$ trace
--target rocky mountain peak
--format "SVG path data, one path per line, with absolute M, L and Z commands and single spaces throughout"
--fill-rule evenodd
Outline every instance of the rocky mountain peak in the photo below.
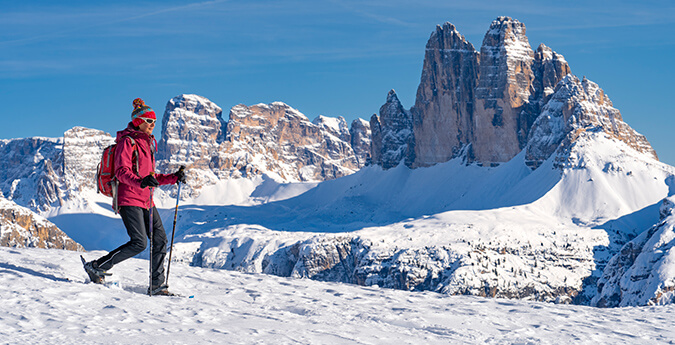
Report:
M 313 124 L 301 112 L 281 102 L 275 102 L 270 104 L 259 104 L 251 106 L 237 105 L 231 109 L 227 129 L 226 141 L 220 146 L 217 157 L 212 160 L 212 167 L 233 172 L 235 176 L 248 176 L 252 174 L 268 173 L 287 181 L 319 181 L 338 177 L 353 173 L 361 167 L 358 162 L 351 147 L 349 131 L 343 118 L 332 119 L 327 117 L 318 117 Z
M 414 147 L 414 154 L 407 154 L 406 164 L 411 167 L 427 166 L 447 161 L 464 154 L 466 163 L 493 166 L 509 161 L 527 147 L 530 166 L 536 168 L 546 153 L 551 154 L 553 143 L 560 143 L 558 134 L 545 143 L 541 136 L 544 120 L 537 126 L 538 135 L 531 135 L 535 121 L 545 112 L 551 112 L 563 100 L 564 94 L 573 95 L 563 90 L 553 101 L 553 96 L 565 77 L 572 73 L 565 58 L 542 43 L 534 52 L 527 38 L 525 24 L 509 17 L 499 17 L 491 23 L 484 37 L 480 53 L 460 34 L 455 26 L 449 23 L 438 25 L 427 43 L 422 73 L 415 103 L 410 110 L 413 125 L 412 132 L 407 138 L 413 138 L 411 143 L 397 142 L 402 145 L 398 152 Z M 590 109 L 579 107 L 579 112 L 589 112 L 574 119 L 607 118 L 609 122 L 603 122 L 603 128 L 614 128 L 609 131 L 642 152 L 653 152 L 645 138 L 627 127 L 602 90 L 590 81 L 580 80 L 580 93 L 573 93 L 596 106 Z M 395 135 L 387 137 L 381 133 L 399 133 L 402 127 L 400 122 L 384 121 L 382 111 L 391 119 L 405 119 L 405 109 L 399 108 L 390 91 L 380 115 L 371 119 L 373 133 L 372 154 L 374 164 L 381 164 L 383 146 L 389 147 L 383 152 L 392 152 Z M 396 166 L 391 162 L 386 162 L 383 167 Z M 544 145 L 538 149 L 534 143 Z M 530 138 L 535 138 L 533 143 L 529 143 Z M 567 104 L 577 104 L 572 100 Z
M 403 160 L 407 166 L 413 163 L 414 157 L 414 146 L 413 121 L 411 113 L 403 108 L 394 90 L 390 90 L 387 96 L 387 101 L 380 109 L 379 116 L 373 115 L 370 121 L 370 125 L 372 132 L 372 140 L 371 153 L 373 163 L 378 164 L 385 168 L 395 167 Z
M 475 95 L 479 70 L 479 54 L 471 44 L 459 33 L 454 25 L 446 22 L 442 27 L 438 26 L 427 42 L 421 80 L 418 88 L 415 104 L 410 110 L 413 119 L 415 138 L 414 149 L 415 158 L 413 166 L 428 166 L 451 159 L 465 146 L 471 142 L 474 129 Z
M 575 76 L 570 74 L 563 78 L 557 85 L 555 91 L 551 96 L 532 127 L 526 151 L 526 163 L 533 168 L 537 167 L 562 145 L 569 148 L 582 131 L 603 131 L 612 137 L 624 142 L 637 151 L 657 159 L 656 153 L 644 136 L 638 133 L 622 120 L 622 116 L 602 90 L 597 84 L 585 78 L 581 81 Z
M 493 21 L 484 37 L 483 46 L 491 46 L 495 47 L 510 46 L 517 44 L 526 44 L 529 49 L 529 44 L 526 35 L 526 28 L 524 24 L 515 19 L 505 16 L 500 16 Z
M 457 49 L 466 49 L 476 51 L 473 47 L 457 29 L 451 22 L 447 22 L 442 25 L 437 25 L 435 30 L 427 42 L 426 49 L 440 49 L 444 50 Z
M 535 81 L 534 88 L 535 92 L 534 99 L 539 100 L 541 106 L 548 101 L 548 97 L 552 94 L 558 82 L 565 76 L 572 72 L 567 62 L 562 55 L 557 53 L 542 43 L 537 49 L 534 54 L 534 63 L 533 70 L 535 74 Z
M 163 171 L 173 171 L 181 165 L 204 169 L 208 169 L 212 153 L 225 139 L 225 122 L 222 118 L 222 109 L 214 103 L 203 97 L 191 94 L 184 94 L 175 97 L 168 101 L 163 117 L 161 139 L 158 143 L 158 170 Z
M 76 191 L 81 191 L 86 188 L 91 189 L 96 189 L 95 176 L 101 156 L 103 150 L 108 146 L 114 144 L 114 138 L 109 134 L 99 130 L 82 127 L 77 126 L 65 132 L 63 138 L 63 164 L 64 178 L 67 190 Z
M 353 120 L 350 128 L 351 144 L 358 162 L 362 166 L 372 164 L 371 158 L 372 130 L 371 132 L 370 122 L 360 118 Z
M 349 128 L 345 119 L 341 116 L 334 118 L 320 115 L 311 122 L 320 127 L 322 130 L 335 136 L 341 140 L 348 142 L 351 142 L 351 136 Z
M 471 143 L 476 161 L 488 165 L 495 165 L 509 160 L 522 150 L 527 136 L 527 119 L 521 115 L 525 105 L 529 103 L 535 76 L 531 69 L 534 55 L 525 33 L 525 25 L 508 17 L 500 17 L 493 22 L 484 37 L 480 52 L 479 80 L 476 89 L 475 139 Z

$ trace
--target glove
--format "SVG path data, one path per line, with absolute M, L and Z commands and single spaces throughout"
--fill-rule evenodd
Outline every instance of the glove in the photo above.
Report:
M 154 174 L 150 174 L 143 178 L 141 181 L 140 187 L 142 188 L 151 187 L 155 187 L 159 186 L 159 182 L 157 180 L 153 175 Z
M 185 167 L 183 166 L 181 166 L 178 171 L 172 174 L 177 177 L 177 182 L 180 183 L 186 183 L 186 176 L 185 171 L 184 173 Z

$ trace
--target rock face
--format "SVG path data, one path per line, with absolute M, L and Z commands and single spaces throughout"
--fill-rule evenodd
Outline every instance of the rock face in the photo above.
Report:
M 56 226 L 50 222 L 27 209 L 19 206 L 3 198 L 0 198 L 0 246 L 22 248 L 29 247 L 44 248 L 63 249 L 77 251 L 84 251 L 84 248 L 70 238 Z
M 479 73 L 479 54 L 469 42 L 448 22 L 442 26 L 438 25 L 427 43 L 421 79 L 417 92 L 416 102 L 411 111 L 414 119 L 415 147 L 415 166 L 427 166 L 446 161 L 457 155 L 462 148 L 472 142 L 474 129 L 475 94 Z
M 371 164 L 371 152 L 372 134 L 370 124 L 371 123 L 360 118 L 353 121 L 350 128 L 351 144 L 358 162 L 360 166 L 368 165 Z
M 190 167 L 190 178 L 188 182 L 188 192 L 194 195 L 198 193 L 200 186 L 212 184 L 223 178 L 249 177 L 265 173 L 284 181 L 322 181 L 350 174 L 364 166 L 370 150 L 365 151 L 364 146 L 369 144 L 369 127 L 356 120 L 351 130 L 344 119 L 319 116 L 312 122 L 297 110 L 281 102 L 249 106 L 238 105 L 231 108 L 227 122 L 223 120 L 221 108 L 205 98 L 195 95 L 181 95 L 172 99 L 167 105 L 163 120 L 162 138 L 158 145 L 158 168 L 163 171 L 172 171 L 183 165 Z M 352 141 L 358 148 L 359 154 L 352 147 Z
M 240 104 L 231 109 L 227 129 L 226 141 L 221 147 L 216 161 L 221 170 L 231 170 L 237 175 L 245 176 L 266 172 L 275 173 L 285 181 L 320 181 L 344 176 L 352 173 L 360 168 L 350 144 L 349 131 L 344 120 L 330 121 L 326 118 L 318 118 L 313 124 L 302 113 L 281 102 L 276 102 L 271 104 L 260 104 L 249 107 Z
M 534 53 L 534 63 L 532 68 L 535 78 L 533 83 L 534 93 L 531 98 L 537 102 L 530 102 L 530 106 L 535 108 L 528 110 L 532 113 L 537 114 L 543 105 L 548 101 L 556 86 L 565 76 L 571 73 L 571 71 L 568 64 L 562 55 L 558 54 L 542 43 Z
M 415 158 L 415 140 L 411 113 L 403 108 L 394 90 L 391 90 L 387 97 L 387 101 L 380 109 L 379 116 L 373 115 L 370 121 L 370 125 L 372 132 L 372 139 L 371 148 L 372 162 L 381 166 L 386 169 L 394 167 L 403 161 L 406 165 L 410 166 L 413 162 Z
M 532 126 L 526 150 L 526 163 L 531 167 L 536 168 L 544 161 L 562 144 L 568 146 L 578 137 L 580 132 L 588 130 L 595 131 L 603 131 L 611 136 L 624 142 L 637 151 L 648 154 L 656 159 L 656 153 L 644 136 L 638 133 L 623 121 L 620 112 L 614 108 L 610 100 L 596 84 L 586 79 L 580 80 L 572 75 L 568 75 L 559 82 L 549 100 L 543 108 L 541 114 Z
M 85 189 L 96 189 L 95 177 L 103 150 L 108 146 L 114 144 L 115 140 L 111 135 L 102 131 L 98 130 L 81 127 L 74 127 L 64 133 L 63 140 L 63 170 L 66 190 L 70 193 L 75 193 L 80 192 Z
M 203 97 L 195 95 L 182 95 L 173 98 L 167 103 L 165 112 L 162 121 L 162 132 L 161 139 L 158 143 L 158 151 L 157 155 L 158 169 L 162 171 L 169 171 L 183 165 L 201 169 L 208 169 L 213 155 L 225 138 L 225 122 L 222 118 L 222 109 L 214 103 Z
M 62 153 L 63 143 L 62 139 L 35 137 L 31 138 L 4 140 L 0 141 L 0 159 L 3 163 L 0 173 L 0 186 L 3 197 L 36 210 L 44 210 L 60 200 L 60 188 L 63 171 L 63 157 Z
M 598 293 L 591 302 L 592 306 L 605 307 L 634 306 L 675 303 L 675 273 L 673 269 L 675 260 L 675 253 L 672 249 L 675 245 L 675 197 L 671 196 L 663 200 L 660 209 L 660 222 L 623 246 L 618 254 L 612 258 L 605 268 L 602 276 L 598 282 Z
M 484 38 L 479 54 L 450 22 L 437 27 L 427 43 L 422 75 L 415 104 L 410 111 L 413 127 L 410 136 L 414 153 L 405 157 L 408 167 L 430 166 L 463 155 L 467 163 L 492 166 L 507 162 L 527 147 L 529 167 L 535 168 L 545 160 L 569 133 L 580 127 L 596 126 L 643 152 L 654 152 L 646 139 L 623 122 L 619 113 L 597 85 L 588 81 L 576 82 L 578 92 L 562 92 L 552 95 L 558 90 L 569 88 L 575 79 L 562 80 L 572 72 L 564 57 L 542 44 L 533 52 L 528 41 L 524 24 L 507 17 L 498 17 L 491 25 Z M 390 146 L 394 141 L 377 133 L 400 132 L 401 123 L 385 124 L 381 122 L 377 130 L 373 127 L 373 162 L 387 168 L 394 166 L 389 161 L 374 158 L 382 155 L 383 146 Z M 535 126 L 537 120 L 559 110 L 561 103 L 565 103 L 568 116 L 576 108 L 574 117 L 564 116 L 564 121 L 555 128 L 545 125 L 545 119 Z M 406 110 L 401 107 L 395 113 L 404 114 Z
M 486 165 L 492 165 L 510 160 L 524 147 L 528 131 L 527 118 L 523 118 L 523 109 L 530 99 L 534 77 L 532 70 L 533 54 L 526 36 L 524 24 L 507 17 L 499 17 L 493 22 L 484 38 L 480 56 L 479 80 L 476 89 L 475 138 L 472 142 L 472 150 L 476 160 Z
M 222 118 L 222 110 L 214 103 L 203 97 L 195 95 L 183 95 L 172 98 L 167 104 L 162 121 L 162 128 L 161 139 L 158 143 L 157 162 L 157 170 L 164 173 L 176 171 L 181 165 L 189 168 L 190 177 L 184 194 L 194 196 L 198 194 L 201 186 L 213 184 L 217 182 L 219 178 L 216 167 L 212 167 L 212 159 L 217 153 L 225 138 L 225 129 L 226 123 Z

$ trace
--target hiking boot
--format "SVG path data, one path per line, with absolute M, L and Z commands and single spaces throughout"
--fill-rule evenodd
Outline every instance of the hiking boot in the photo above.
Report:
M 93 261 L 86 262 L 82 255 L 81 258 L 84 268 L 90 279 L 94 283 L 99 284 L 103 284 L 105 281 L 105 276 L 112 275 L 99 267 L 97 263 Z

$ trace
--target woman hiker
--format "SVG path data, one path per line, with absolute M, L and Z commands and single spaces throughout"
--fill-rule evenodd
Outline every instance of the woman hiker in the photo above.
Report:
M 85 269 L 93 282 L 102 283 L 107 271 L 117 264 L 142 252 L 146 247 L 150 234 L 148 227 L 151 212 L 153 241 L 151 257 L 152 261 L 151 286 L 148 292 L 152 295 L 166 295 L 170 294 L 165 284 L 164 267 L 163 263 L 166 253 L 167 237 L 160 217 L 152 199 L 154 187 L 185 181 L 185 175 L 182 169 L 172 174 L 154 174 L 155 164 L 156 140 L 152 134 L 156 121 L 156 113 L 138 97 L 133 102 L 134 109 L 131 116 L 132 120 L 124 130 L 117 132 L 115 152 L 114 156 L 115 176 L 118 182 L 117 197 L 117 206 L 130 240 L 102 257 L 85 263 Z

